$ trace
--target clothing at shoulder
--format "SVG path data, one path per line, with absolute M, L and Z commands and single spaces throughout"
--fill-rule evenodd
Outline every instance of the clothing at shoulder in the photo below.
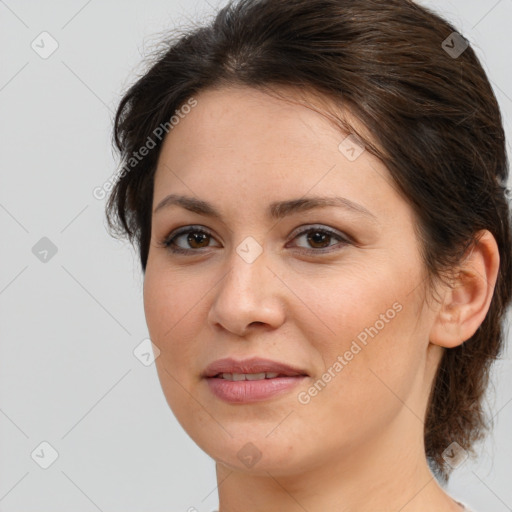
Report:
M 459 503 L 463 508 L 464 506 L 464 508 L 463 512 L 474 512 L 473 510 L 469 508 L 464 504 L 460 502 L 456 502 Z M 218 510 L 214 510 L 211 512 L 218 512 Z
M 464 507 L 464 511 L 462 512 L 474 512 L 473 510 L 469 508 L 465 505 L 459 501 L 460 502 L 456 502 L 461 506 Z M 212 510 L 212 512 L 220 512 L 217 510 Z
M 457 503 L 463 507 L 463 512 L 475 512 L 466 505 L 464 503 L 457 501 Z
M 465 504 L 461 502 L 456 502 L 459 504 L 464 508 L 463 512 L 475 512 L 466 505 Z M 211 512 L 218 512 L 218 510 L 214 510 Z
M 460 502 L 456 502 L 459 503 L 463 508 L 464 506 L 464 508 L 463 512 L 474 512 L 473 510 L 468 507 L 464 504 Z M 211 512 L 218 512 L 218 510 L 214 510 Z

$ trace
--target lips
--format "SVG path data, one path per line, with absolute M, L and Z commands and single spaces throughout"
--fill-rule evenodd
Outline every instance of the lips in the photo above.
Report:
M 253 358 L 237 361 L 231 358 L 225 358 L 216 361 L 207 366 L 202 375 L 205 378 L 224 378 L 231 380 L 255 380 L 250 377 L 247 379 L 245 376 L 259 374 L 259 379 L 266 378 L 264 379 L 283 377 L 308 376 L 307 372 L 302 369 L 293 367 L 284 363 L 255 357 Z
M 221 359 L 214 362 L 207 366 L 202 375 L 210 391 L 218 398 L 230 404 L 248 404 L 273 399 L 290 392 L 308 376 L 307 371 L 280 362 L 254 357 L 254 358 L 237 361 L 231 358 Z

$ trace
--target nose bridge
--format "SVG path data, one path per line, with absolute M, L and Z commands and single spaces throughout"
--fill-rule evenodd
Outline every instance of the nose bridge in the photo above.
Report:
M 251 323 L 263 323 L 276 327 L 285 319 L 277 280 L 268 266 L 268 258 L 261 245 L 251 237 L 247 237 L 235 248 L 230 256 L 228 272 L 219 284 L 216 295 L 210 310 L 209 318 L 211 322 L 216 323 L 233 332 L 242 333 Z
M 249 240 L 246 239 L 235 248 L 229 260 L 230 269 L 228 274 L 222 285 L 222 291 L 228 296 L 233 292 L 237 297 L 239 303 L 244 302 L 248 305 L 253 303 L 253 307 L 261 300 L 265 298 L 265 293 L 269 294 L 269 289 L 266 283 L 269 277 L 273 275 L 267 267 L 268 260 L 267 255 L 263 253 L 263 249 L 261 245 L 253 239 Z

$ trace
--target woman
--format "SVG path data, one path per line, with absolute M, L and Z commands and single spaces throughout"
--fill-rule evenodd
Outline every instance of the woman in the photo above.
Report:
M 220 511 L 427 511 L 455 512 L 466 509 L 443 489 L 452 470 L 468 456 L 488 425 L 481 406 L 491 363 L 500 355 L 504 341 L 502 324 L 512 290 L 510 209 L 506 195 L 507 161 L 501 115 L 487 77 L 468 42 L 438 15 L 408 0 L 238 0 L 221 10 L 211 24 L 177 36 L 157 55 L 149 70 L 127 91 L 118 108 L 114 135 L 124 165 L 107 204 L 110 226 L 137 244 L 144 276 L 144 306 L 150 336 L 160 356 L 155 361 L 164 394 L 176 418 L 194 441 L 216 461 Z

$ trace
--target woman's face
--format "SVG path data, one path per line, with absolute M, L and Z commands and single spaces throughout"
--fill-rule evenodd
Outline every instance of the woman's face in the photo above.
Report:
M 421 446 L 426 402 L 439 355 L 428 340 L 434 314 L 425 302 L 425 273 L 414 232 L 414 218 L 410 206 L 399 196 L 384 165 L 341 133 L 324 116 L 304 106 L 280 100 L 252 89 L 243 87 L 205 91 L 196 97 L 197 105 L 172 129 L 162 148 L 155 177 L 151 243 L 144 283 L 144 307 L 150 335 L 161 354 L 155 361 L 166 400 L 183 428 L 206 453 L 229 468 L 284 475 L 332 462 L 354 464 L 398 443 Z M 239 366 L 252 380 L 218 373 L 237 373 L 231 365 L 213 368 L 205 378 L 206 367 L 225 357 L 238 362 L 257 357 L 290 366 L 287 370 L 270 366 Z M 331 199 L 330 206 L 315 206 L 305 199 Z M 168 195 L 188 197 L 189 203 L 168 199 Z

